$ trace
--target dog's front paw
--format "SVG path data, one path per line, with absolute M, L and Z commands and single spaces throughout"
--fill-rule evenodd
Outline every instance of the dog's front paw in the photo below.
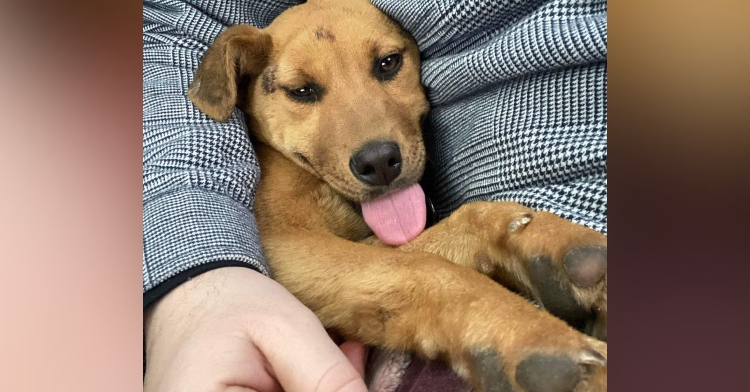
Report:
M 477 290 L 484 294 L 469 301 L 457 340 L 461 346 L 459 350 L 450 352 L 453 366 L 457 373 L 470 381 L 477 391 L 508 392 L 595 392 L 606 391 L 607 357 L 607 343 L 576 330 L 566 323 L 547 312 L 537 309 L 521 298 L 487 280 L 496 290 L 476 284 Z
M 606 391 L 606 343 L 591 339 L 583 342 L 577 347 L 538 347 L 530 346 L 504 355 L 491 348 L 473 351 L 469 354 L 467 364 L 468 379 L 472 382 L 477 392 L 595 392 Z
M 593 246 L 572 247 L 563 258 L 556 260 L 548 255 L 536 255 L 529 258 L 528 265 L 528 277 L 534 297 L 547 311 L 587 334 L 606 341 L 607 337 L 607 302 L 606 247 Z
M 606 340 L 607 320 L 607 252 L 606 237 L 595 231 L 573 223 L 546 212 L 525 213 L 510 223 L 508 233 L 502 244 L 522 266 L 513 272 L 521 276 L 527 292 L 550 313 L 564 320 L 572 326 L 590 335 L 602 340 Z M 517 224 L 519 220 L 524 224 Z
M 599 339 L 606 340 L 607 318 L 607 238 L 600 233 L 573 223 L 548 212 L 536 212 L 514 203 L 494 202 L 479 202 L 466 205 L 457 217 L 479 229 L 481 233 L 473 243 L 475 249 L 474 268 L 480 272 L 491 277 L 506 287 L 516 291 L 535 302 L 550 313 L 562 319 L 575 328 Z

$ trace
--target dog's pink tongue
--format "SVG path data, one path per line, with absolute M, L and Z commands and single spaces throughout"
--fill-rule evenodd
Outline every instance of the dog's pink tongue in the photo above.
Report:
M 403 245 L 416 237 L 424 230 L 426 222 L 426 208 L 424 191 L 418 183 L 408 188 L 392 192 L 370 202 L 362 203 L 362 213 L 367 224 L 381 241 L 390 245 Z

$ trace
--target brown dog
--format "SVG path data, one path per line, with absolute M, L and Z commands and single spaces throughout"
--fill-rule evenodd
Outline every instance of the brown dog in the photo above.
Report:
M 236 105 L 246 113 L 263 172 L 255 207 L 265 253 L 275 278 L 316 314 L 325 326 L 351 339 L 382 348 L 415 352 L 425 358 L 445 360 L 479 391 L 517 391 L 540 392 L 606 390 L 607 344 L 577 331 L 561 319 L 600 339 L 606 339 L 607 300 L 606 237 L 594 231 L 574 224 L 549 213 L 536 212 L 515 203 L 481 202 L 468 204 L 415 238 L 424 224 L 424 203 L 418 183 L 426 161 L 420 126 L 429 107 L 421 84 L 418 46 L 406 32 L 366 0 L 314 0 L 287 10 L 263 31 L 250 26 L 233 26 L 220 35 L 204 57 L 188 94 L 197 107 L 217 121 L 226 121 Z M 536 301 L 546 312 L 522 297 Z

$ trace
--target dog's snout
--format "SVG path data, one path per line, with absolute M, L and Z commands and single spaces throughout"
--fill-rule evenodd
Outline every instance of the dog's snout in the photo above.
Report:
M 350 168 L 355 177 L 364 183 L 376 186 L 388 186 L 401 174 L 402 158 L 398 144 L 391 141 L 373 141 L 367 143 L 350 158 Z

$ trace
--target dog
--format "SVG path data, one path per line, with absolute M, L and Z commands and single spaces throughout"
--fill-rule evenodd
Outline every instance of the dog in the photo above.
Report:
M 387 350 L 413 352 L 426 359 L 445 361 L 478 392 L 504 391 L 549 392 L 606 390 L 607 358 L 606 330 L 607 310 L 606 236 L 546 212 L 539 212 L 512 202 L 476 202 L 465 204 L 448 217 L 425 230 L 425 196 L 418 184 L 427 161 L 421 132 L 429 107 L 420 78 L 420 55 L 414 39 L 401 26 L 365 0 L 311 0 L 282 12 L 265 30 L 246 25 L 232 26 L 219 35 L 204 55 L 187 94 L 198 109 L 219 122 L 227 121 L 236 106 L 245 113 L 262 172 L 254 206 L 263 248 L 274 278 L 316 314 L 326 328 L 344 337 Z

